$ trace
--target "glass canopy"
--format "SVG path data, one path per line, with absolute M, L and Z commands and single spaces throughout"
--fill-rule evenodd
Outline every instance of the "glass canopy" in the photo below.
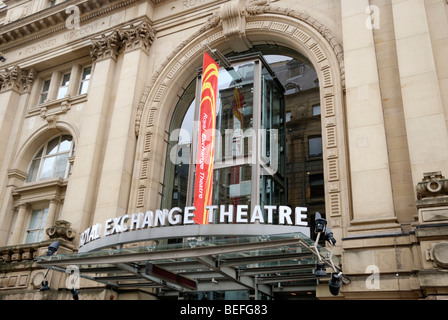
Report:
M 78 271 L 79 277 L 102 283 L 114 289 L 135 288 L 154 288 L 159 298 L 174 296 L 196 294 L 202 292 L 252 292 L 256 298 L 273 298 L 278 291 L 284 292 L 313 291 L 320 280 L 328 280 L 332 272 L 340 272 L 340 259 L 327 249 L 315 244 L 312 240 L 300 233 L 207 240 L 196 239 L 180 243 L 105 250 L 83 253 L 64 254 L 51 256 L 41 256 L 37 258 L 38 264 L 44 267 L 69 274 L 74 270 Z M 319 260 L 327 265 L 328 277 L 317 277 L 314 271 Z

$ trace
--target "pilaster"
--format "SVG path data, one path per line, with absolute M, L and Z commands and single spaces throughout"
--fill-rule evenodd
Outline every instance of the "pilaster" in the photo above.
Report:
M 12 189 L 9 184 L 9 175 L 8 171 L 17 148 L 17 138 L 22 127 L 24 113 L 30 92 L 31 87 L 34 80 L 35 72 L 33 69 L 25 70 L 17 66 L 6 69 L 0 73 L 0 220 L 2 224 L 0 228 L 0 244 L 4 244 L 8 240 L 12 218 L 10 213 L 13 209 L 10 202 Z
M 347 119 L 353 207 L 353 218 L 349 231 L 356 233 L 383 228 L 397 229 L 392 190 L 383 112 L 381 94 L 373 33 L 373 29 L 366 26 L 366 20 L 370 17 L 365 13 L 370 4 L 368 0 L 341 0 L 346 79 L 347 105 Z
M 45 223 L 44 230 L 51 228 L 54 224 L 58 208 L 59 208 L 59 201 L 55 199 L 52 199 L 51 201 L 50 199 L 48 211 Z M 42 241 L 50 239 L 48 233 L 44 232 L 42 237 Z
M 90 49 L 94 63 L 88 98 L 86 105 L 76 151 L 76 158 L 67 188 L 66 199 L 60 219 L 72 222 L 73 229 L 79 233 L 90 225 L 96 199 L 97 187 L 103 157 L 104 147 L 110 113 L 110 105 L 112 101 L 114 76 L 117 62 L 118 50 L 117 30 L 93 40 Z
M 18 210 L 17 217 L 15 222 L 15 226 L 13 230 L 14 230 L 10 239 L 10 244 L 14 244 L 14 245 L 23 243 L 21 242 L 23 235 L 25 219 L 28 211 L 29 211 L 29 205 L 27 204 L 21 204 Z
M 392 0 L 393 20 L 396 38 L 396 43 L 404 111 L 412 174 L 413 184 L 417 185 L 424 173 L 437 171 L 448 172 L 448 136 L 436 66 L 426 12 L 425 1 L 421 0 Z
M 154 34 L 149 24 L 144 21 L 136 25 L 131 25 L 118 31 L 119 37 L 124 51 L 119 75 L 115 101 L 113 106 L 105 154 L 104 163 L 102 168 L 93 223 L 103 223 L 106 219 L 127 213 L 136 146 L 136 138 L 134 130 L 134 123 L 136 115 L 136 106 L 143 91 L 147 69 L 148 51 L 153 40 Z

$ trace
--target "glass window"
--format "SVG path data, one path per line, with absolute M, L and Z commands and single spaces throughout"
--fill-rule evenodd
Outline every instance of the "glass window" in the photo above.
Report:
M 44 81 L 40 95 L 39 102 L 39 104 L 41 104 L 45 102 L 47 100 L 48 96 L 49 89 L 51 80 L 49 79 Z
M 57 95 L 57 99 L 61 99 L 65 97 L 68 92 L 68 88 L 70 79 L 70 73 L 66 73 L 68 74 L 63 75 L 61 86 L 59 87 Z
M 319 197 L 323 197 L 325 193 L 324 192 L 324 178 L 323 174 L 319 173 L 321 174 L 310 174 L 309 177 L 309 182 L 310 190 L 309 197 L 312 198 Z
M 286 182 L 284 171 L 285 143 L 284 136 L 285 110 L 283 88 L 258 54 L 249 58 L 235 59 L 231 68 L 221 68 L 219 72 L 215 128 L 215 143 L 212 202 L 213 205 L 232 205 L 285 204 Z M 197 141 L 197 131 L 184 130 L 190 134 L 192 139 L 185 139 L 183 145 L 177 134 L 193 123 L 193 118 L 197 121 L 200 107 L 197 99 L 193 101 L 194 87 L 186 90 L 177 107 L 178 110 L 187 110 L 180 130 L 178 130 L 180 121 L 175 115 L 172 119 L 169 152 L 170 163 L 165 174 L 166 180 L 163 207 L 194 205 L 194 195 L 196 160 L 196 149 L 194 141 Z M 261 151 L 256 155 L 257 145 L 263 146 Z M 197 79 L 197 86 L 200 86 L 201 79 Z
M 87 93 L 90 79 L 91 75 L 91 66 L 84 68 L 83 71 L 80 83 L 78 94 L 83 94 Z
M 307 206 L 310 213 L 318 211 L 325 217 L 324 177 L 323 173 L 321 108 L 319 104 L 314 102 L 320 101 L 320 90 L 315 88 L 316 71 L 306 58 L 299 55 L 290 56 L 272 55 L 261 56 L 249 54 L 229 59 L 233 69 L 221 68 L 219 75 L 217 109 L 216 114 L 215 158 L 214 167 L 212 205 L 232 205 L 246 204 L 250 207 L 272 205 Z M 201 78 L 188 85 L 177 105 L 170 124 L 170 133 L 162 202 L 162 207 L 167 208 L 193 205 L 194 194 L 197 133 L 193 128 L 194 120 L 198 120 L 200 107 L 199 102 Z M 294 94 L 286 94 L 283 90 L 289 83 L 302 89 Z M 312 225 L 314 218 L 311 213 L 307 222 Z
M 322 137 L 320 136 L 316 137 L 311 137 L 308 139 L 309 153 L 309 157 L 318 157 L 322 156 Z
M 32 161 L 28 173 L 26 182 L 31 182 L 53 178 L 61 177 L 62 178 L 66 178 L 69 171 L 69 163 L 68 159 L 70 155 L 73 155 L 74 146 L 72 141 L 72 137 L 68 135 L 61 135 L 49 141 L 37 152 Z
M 48 211 L 48 208 L 43 208 L 45 209 L 41 209 L 33 210 L 32 213 L 29 225 L 27 229 L 26 243 L 32 243 L 39 242 L 42 240 L 42 236 L 44 231 L 45 223 Z
M 253 94 L 254 72 L 254 62 L 249 62 L 234 67 L 235 74 L 223 69 L 219 71 L 218 92 L 218 96 L 216 116 L 216 129 L 219 134 L 215 137 L 216 141 L 215 159 L 218 163 L 225 162 L 234 157 L 244 157 L 249 155 L 251 148 L 250 144 L 253 125 Z

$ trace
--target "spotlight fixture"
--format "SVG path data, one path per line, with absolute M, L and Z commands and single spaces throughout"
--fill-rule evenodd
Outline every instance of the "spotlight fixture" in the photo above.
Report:
M 318 277 L 323 277 L 327 276 L 326 270 L 326 266 L 325 263 L 317 263 L 315 272 L 315 276 Z
M 79 293 L 81 293 L 77 290 L 74 289 L 76 288 L 73 288 L 69 291 L 72 293 L 73 300 L 79 300 Z
M 340 288 L 340 283 L 342 275 L 342 272 L 338 272 L 340 273 L 332 273 L 331 279 L 329 282 L 329 288 L 330 292 L 333 296 L 337 296 L 339 294 Z
M 327 223 L 326 219 L 322 218 L 320 213 L 318 212 L 316 212 L 315 217 L 315 233 L 320 233 L 324 232 L 326 227 Z
M 6 60 L 1 52 L 0 53 L 0 61 L 2 61 L 2 62 L 6 61 Z
M 47 256 L 53 256 L 54 254 L 58 249 L 60 244 L 59 241 L 53 241 L 55 242 L 51 243 L 49 247 L 48 246 Z M 49 284 L 47 278 L 48 273 L 50 269 L 47 269 L 46 274 L 45 272 L 44 278 L 42 282 L 41 289 L 40 287 L 39 291 L 45 291 L 50 290 Z
M 51 243 L 49 247 L 48 246 L 47 256 L 52 256 L 58 249 L 60 244 L 59 241 L 54 241 L 56 242 Z
M 336 242 L 336 240 L 333 236 L 333 233 L 327 225 L 325 232 L 324 240 L 328 241 L 330 244 L 334 246 Z
M 42 282 L 41 289 L 40 287 L 39 291 L 45 291 L 50 290 L 48 283 L 48 282 L 45 278 Z M 45 276 L 46 278 L 46 275 Z

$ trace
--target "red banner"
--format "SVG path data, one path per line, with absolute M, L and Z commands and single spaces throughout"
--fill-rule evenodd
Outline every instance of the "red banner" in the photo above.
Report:
M 206 53 L 204 53 L 203 66 L 201 96 L 197 157 L 195 179 L 194 198 L 195 216 L 194 221 L 198 224 L 208 224 L 208 212 L 205 207 L 212 204 L 213 178 L 214 150 L 215 138 L 216 114 L 217 92 L 219 68 L 218 64 Z

